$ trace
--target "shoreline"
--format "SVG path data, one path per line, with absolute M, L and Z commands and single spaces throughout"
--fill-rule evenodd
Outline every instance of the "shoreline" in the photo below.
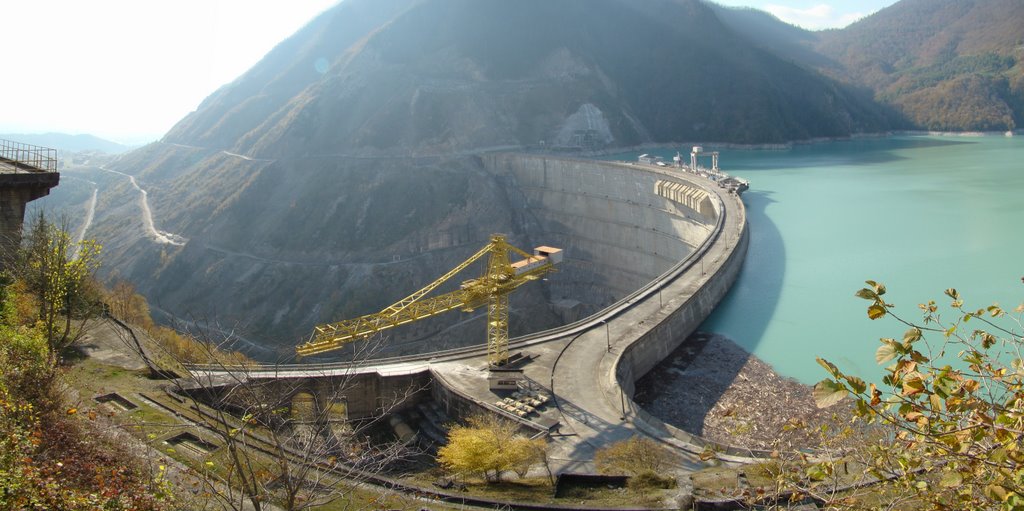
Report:
M 719 444 L 748 450 L 799 450 L 818 446 L 818 427 L 832 421 L 839 408 L 823 410 L 816 407 L 812 393 L 812 387 L 777 373 L 770 365 L 751 354 L 724 335 L 697 331 L 652 370 L 637 381 L 634 399 L 644 410 L 664 422 L 689 433 Z
M 708 141 L 700 142 L 690 141 L 686 142 L 652 143 L 588 151 L 546 151 L 545 154 L 558 155 L 564 155 L 572 157 L 587 157 L 604 156 L 637 151 L 641 152 L 662 149 L 679 149 L 695 146 L 700 146 L 710 149 L 761 150 L 789 150 L 796 146 L 831 142 L 899 136 L 977 137 L 1003 137 L 1024 135 L 1024 128 L 1006 131 L 942 131 L 920 130 L 894 130 L 885 132 L 863 133 L 855 133 L 847 136 L 837 137 L 818 137 L 774 143 L 744 144 L 740 143 Z

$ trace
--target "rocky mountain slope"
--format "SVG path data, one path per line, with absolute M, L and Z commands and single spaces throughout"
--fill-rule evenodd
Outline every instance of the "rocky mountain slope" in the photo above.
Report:
M 873 103 L 830 81 L 758 49 L 726 27 L 708 6 L 695 0 L 650 0 L 639 4 L 620 0 L 577 0 L 516 2 L 453 0 L 371 2 L 350 0 L 329 11 L 284 43 L 240 79 L 216 93 L 168 134 L 165 141 L 208 147 L 230 148 L 237 153 L 274 157 L 289 154 L 377 153 L 399 149 L 439 153 L 494 146 L 583 146 L 700 140 L 754 143 L 840 135 L 886 127 L 884 116 Z M 611 136 L 576 139 L 559 135 L 566 121 L 588 104 L 598 112 L 593 129 Z
M 108 169 L 135 177 L 137 188 L 125 179 L 102 194 L 91 234 L 106 244 L 107 276 L 131 278 L 160 311 L 242 334 L 257 344 L 285 351 L 316 324 L 374 311 L 423 285 L 483 245 L 491 232 L 506 232 L 519 247 L 538 244 L 518 221 L 502 184 L 484 171 L 473 153 L 494 148 L 572 150 L 692 141 L 763 143 L 881 131 L 903 123 L 890 109 L 872 100 L 870 90 L 823 75 L 822 68 L 841 79 L 842 59 L 813 52 L 801 31 L 775 25 L 781 47 L 743 28 L 742 24 L 764 22 L 694 0 L 523 0 L 344 0 L 274 49 L 257 66 L 210 96 L 159 142 L 124 155 Z M 481 341 L 482 320 L 456 316 L 417 326 L 392 338 L 389 354 L 431 347 L 447 347 Z M 543 286 L 529 286 L 514 297 L 513 334 L 555 325 L 562 320 L 547 304 Z M 142 188 L 156 226 L 148 230 L 136 211 Z

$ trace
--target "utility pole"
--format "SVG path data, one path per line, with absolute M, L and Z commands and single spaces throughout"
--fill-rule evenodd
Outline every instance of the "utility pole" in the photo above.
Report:
M 602 322 L 606 328 L 606 339 L 607 351 L 609 352 L 611 351 L 610 340 L 610 335 L 609 324 L 606 320 L 602 320 Z

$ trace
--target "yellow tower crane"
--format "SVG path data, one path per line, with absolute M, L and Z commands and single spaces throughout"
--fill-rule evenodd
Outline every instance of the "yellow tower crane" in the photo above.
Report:
M 457 308 L 469 312 L 484 305 L 488 305 L 488 361 L 491 367 L 500 367 L 508 361 L 508 296 L 514 289 L 551 271 L 562 259 L 562 249 L 543 246 L 535 248 L 532 255 L 507 243 L 504 235 L 493 234 L 489 243 L 469 258 L 438 279 L 407 297 L 376 313 L 316 327 L 309 341 L 296 349 L 301 357 L 337 349 L 351 342 L 367 338 L 381 331 L 440 314 Z M 481 277 L 464 281 L 458 290 L 432 297 L 425 296 L 485 255 L 489 256 L 485 270 Z M 510 263 L 510 255 L 514 252 L 524 258 Z

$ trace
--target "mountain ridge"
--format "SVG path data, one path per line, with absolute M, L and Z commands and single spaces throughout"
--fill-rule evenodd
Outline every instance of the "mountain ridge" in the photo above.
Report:
M 89 134 L 73 134 L 53 132 L 45 133 L 18 133 L 0 134 L 0 139 L 9 140 L 56 149 L 62 151 L 78 152 L 85 151 L 97 151 L 112 154 L 117 154 L 132 150 L 131 146 L 108 140 Z
M 749 46 L 722 26 L 710 8 L 694 0 L 647 2 L 688 23 L 684 31 L 641 8 L 622 1 L 533 3 L 527 20 L 524 7 L 490 2 L 426 1 L 391 4 L 398 16 L 364 35 L 351 35 L 344 42 L 357 41 L 331 62 L 322 78 L 308 82 L 308 69 L 293 89 L 302 89 L 288 100 L 270 104 L 266 96 L 235 98 L 236 105 L 215 105 L 229 100 L 230 90 L 211 96 L 209 108 L 198 110 L 173 128 L 164 140 L 203 146 L 212 145 L 250 155 L 276 157 L 286 153 L 281 148 L 296 147 L 303 153 L 328 153 L 339 147 L 368 151 L 429 145 L 441 153 L 476 147 L 515 145 L 532 146 L 548 140 L 556 129 L 548 112 L 564 119 L 589 102 L 605 113 L 618 145 L 703 139 L 750 143 L 783 141 L 885 129 L 889 124 L 870 102 L 836 84 L 827 84 L 796 67 L 776 72 L 790 65 Z M 716 111 L 706 105 L 699 91 L 712 91 L 709 102 L 745 101 L 755 113 L 759 104 L 786 103 L 775 112 L 814 110 L 815 132 L 808 131 L 799 120 L 783 115 L 779 126 L 764 119 L 735 115 L 739 107 Z M 518 91 L 533 97 L 517 98 L 514 87 L 543 89 L 543 83 L 529 82 L 537 64 L 561 51 L 579 72 L 563 78 L 554 90 Z M 307 36 L 337 13 L 329 11 L 280 46 L 230 87 L 241 91 L 258 89 L 249 83 L 263 75 L 255 71 L 273 68 L 280 52 L 297 45 L 294 38 Z M 690 61 L 699 70 L 717 61 L 741 78 L 725 92 L 713 86 L 720 79 L 685 70 Z M 446 137 L 441 122 L 429 116 L 459 117 L 471 126 L 455 126 L 456 134 Z M 553 20 L 524 44 L 517 44 L 523 30 L 530 29 L 532 19 Z M 258 111 L 260 122 L 243 134 L 233 123 Z M 324 111 L 332 113 L 332 133 L 318 133 L 302 127 L 323 125 Z M 851 115 L 830 118 L 832 110 L 853 109 Z M 604 35 L 618 32 L 633 36 L 609 40 Z M 867 119 L 863 126 L 851 125 L 849 119 Z M 356 9 L 361 2 L 346 2 L 340 5 Z M 564 24 L 567 18 L 579 19 L 575 27 Z M 433 141 L 423 132 L 439 132 Z M 766 83 L 766 87 L 747 86 L 752 83 Z M 292 60 L 310 60 L 303 54 Z M 490 122 L 495 115 L 505 121 Z
M 1024 121 L 1024 42 L 1018 28 L 1024 24 L 1024 4 L 1013 0 L 902 0 L 844 28 L 812 32 L 788 25 L 763 12 L 717 7 L 726 23 L 749 37 L 752 42 L 771 49 L 783 57 L 854 87 L 871 90 L 876 100 L 895 109 L 903 119 L 903 128 L 940 131 L 1000 131 L 1017 129 Z

